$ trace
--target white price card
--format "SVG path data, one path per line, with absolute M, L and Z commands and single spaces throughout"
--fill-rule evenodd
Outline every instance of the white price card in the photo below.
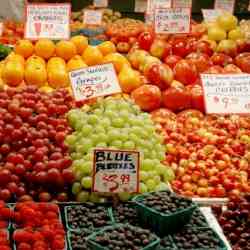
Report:
M 28 39 L 35 40 L 41 38 L 48 38 L 53 40 L 68 39 L 70 38 L 70 26 L 71 4 L 61 4 L 26 4 L 26 13 L 25 34 L 25 38 Z
M 231 74 L 227 75 L 219 74 L 201 74 L 202 83 L 204 92 L 205 105 L 206 109 L 206 113 L 211 114 L 250 114 L 250 74 Z
M 1 21 L 0 23 L 0 36 L 2 36 L 4 28 L 4 25 Z
M 212 22 L 216 21 L 216 20 L 218 17 L 219 16 L 223 13 L 223 10 L 219 9 L 202 9 L 202 13 L 203 15 L 204 21 L 208 22 Z
M 76 70 L 69 72 L 70 81 L 74 96 L 76 101 L 81 101 L 101 96 L 111 95 L 112 94 L 121 93 L 121 89 L 118 81 L 114 67 L 112 63 L 108 63 L 106 64 L 102 64 Z
M 94 0 L 94 3 L 93 3 L 95 7 L 102 8 L 104 8 L 108 7 L 108 0 Z
M 135 151 L 116 150 L 104 149 L 95 149 L 94 154 L 92 192 L 111 193 L 119 193 L 123 192 L 134 193 L 138 193 L 139 189 L 139 168 L 140 156 L 139 152 Z
M 192 8 L 192 0 L 173 0 L 173 8 Z
M 235 0 L 215 0 L 214 9 L 221 9 L 229 12 L 232 13 L 234 12 L 235 2 Z
M 84 18 L 83 20 L 84 24 L 91 25 L 101 25 L 102 22 L 103 12 L 99 10 L 85 10 L 84 13 Z
M 146 12 L 147 8 L 147 0 L 135 0 L 135 12 L 139 13 L 143 13 Z
M 148 0 L 147 5 L 147 13 L 150 13 L 155 11 L 155 9 L 160 8 L 171 8 L 172 6 L 172 0 Z
M 159 34 L 183 33 L 189 33 L 190 31 L 191 17 L 191 9 L 189 8 L 169 8 L 167 9 L 156 9 L 155 12 L 154 20 L 155 26 L 155 32 Z

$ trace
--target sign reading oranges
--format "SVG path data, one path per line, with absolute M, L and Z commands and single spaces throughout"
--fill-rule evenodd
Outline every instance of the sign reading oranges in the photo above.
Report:
M 48 38 L 54 40 L 69 39 L 70 35 L 70 24 L 71 4 L 27 4 L 26 9 L 25 37 L 28 39 L 35 40 L 41 38 Z
M 116 75 L 114 67 L 112 63 L 106 63 L 108 64 L 103 64 L 72 71 L 69 74 L 71 84 L 74 96 L 76 101 L 81 101 L 101 96 L 112 95 L 110 94 L 120 93 L 121 89 Z

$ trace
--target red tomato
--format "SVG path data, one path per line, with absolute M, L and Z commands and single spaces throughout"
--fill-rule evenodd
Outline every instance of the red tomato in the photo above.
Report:
M 135 103 L 140 106 L 141 109 L 145 111 L 152 111 L 160 107 L 161 103 L 161 93 L 160 89 L 156 86 L 152 85 L 144 85 L 134 90 L 131 95 L 132 99 L 134 99 Z
M 196 82 L 198 78 L 198 74 L 196 66 L 191 62 L 187 60 L 181 60 L 175 65 L 174 70 L 174 75 L 176 80 L 186 85 L 192 84 Z
M 191 104 L 192 108 L 199 110 L 202 112 L 205 112 L 205 107 L 203 91 L 202 87 L 199 85 L 192 85 L 191 87 L 187 86 L 188 90 L 189 89 L 191 97 Z
M 213 54 L 213 50 L 209 42 L 202 40 L 200 41 L 198 41 L 196 47 L 197 52 L 199 52 L 207 54 L 208 56 L 212 56 Z
M 212 63 L 215 65 L 217 65 L 224 66 L 228 64 L 232 64 L 233 63 L 233 59 L 229 56 L 225 54 L 221 53 L 214 53 L 212 57 L 211 58 Z
M 205 71 L 210 67 L 212 66 L 212 62 L 210 60 L 209 56 L 207 54 L 201 53 L 196 53 L 194 52 L 190 54 L 185 58 L 189 61 L 195 65 L 199 73 L 201 73 Z
M 138 40 L 140 47 L 141 48 L 148 51 L 150 48 L 154 40 L 154 36 L 153 33 L 147 31 L 142 33 L 141 33 L 138 38 Z
M 167 56 L 164 60 L 164 61 L 169 67 L 173 69 L 177 63 L 178 62 L 182 59 L 180 56 L 172 55 Z
M 250 52 L 240 53 L 235 59 L 235 62 L 238 67 L 244 72 L 246 73 L 250 73 Z
M 206 71 L 203 73 L 212 74 L 223 74 L 224 73 L 224 69 L 220 66 L 218 65 L 216 65 L 211 67 Z

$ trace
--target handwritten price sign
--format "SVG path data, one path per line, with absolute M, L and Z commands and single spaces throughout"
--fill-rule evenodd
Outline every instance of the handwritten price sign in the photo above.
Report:
M 93 180 L 93 184 L 92 188 L 93 192 L 110 193 L 122 193 L 120 192 L 137 193 L 139 190 L 139 152 L 133 151 L 124 151 L 104 149 L 94 149 L 94 163 Z
M 155 11 L 155 9 L 160 8 L 171 8 L 172 2 L 171 0 L 148 0 L 147 3 L 147 13 L 150 13 Z
M 173 8 L 192 8 L 192 0 L 173 0 Z
M 65 39 L 69 39 L 70 35 L 70 24 L 71 4 L 28 4 L 26 7 L 26 15 L 25 34 L 25 38 L 35 40 L 41 38 L 47 38 L 55 40 Z
M 156 33 L 160 34 L 179 33 L 189 33 L 190 29 L 190 24 L 191 18 L 190 20 L 191 13 L 191 9 L 189 8 L 171 8 L 167 9 L 156 9 L 155 12 L 155 19 L 154 17 L 155 25 L 155 29 Z
M 231 13 L 233 13 L 234 12 L 235 0 L 215 0 L 214 10 L 215 9 L 219 9 L 230 12 Z
M 220 9 L 202 9 L 202 11 L 203 17 L 206 22 L 212 22 L 216 20 L 218 16 L 222 15 L 223 11 Z
M 84 24 L 91 25 L 101 25 L 102 21 L 103 13 L 102 11 L 90 10 L 85 10 L 84 13 L 84 21 L 83 19 Z
M 219 75 L 211 74 L 201 74 L 202 82 L 203 85 L 206 110 L 207 113 L 220 114 L 250 114 L 250 75 L 246 74 Z
M 104 8 L 108 6 L 108 0 L 94 0 L 94 6 L 100 8 Z
M 98 65 L 71 71 L 69 74 L 71 84 L 74 96 L 76 101 L 80 101 L 90 99 L 96 97 L 109 95 L 122 92 L 115 72 L 114 66 L 111 62 L 107 64 Z

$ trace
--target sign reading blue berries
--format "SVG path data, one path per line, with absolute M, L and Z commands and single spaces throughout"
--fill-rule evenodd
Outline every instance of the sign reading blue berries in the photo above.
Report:
M 135 151 L 116 150 L 106 149 L 94 149 L 94 157 L 93 180 L 93 184 L 92 188 L 93 192 L 110 193 L 120 193 L 124 192 L 133 193 L 137 193 L 139 188 L 139 167 L 140 157 L 139 152 Z

